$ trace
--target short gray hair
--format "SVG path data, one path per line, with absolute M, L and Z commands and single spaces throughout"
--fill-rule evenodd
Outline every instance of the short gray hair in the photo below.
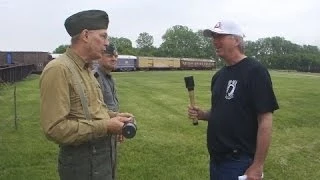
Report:
M 239 43 L 238 47 L 240 52 L 243 53 L 244 53 L 245 49 L 245 43 L 243 37 L 235 35 L 232 35 L 233 37 L 239 41 Z
M 77 42 L 79 39 L 80 38 L 80 34 L 78 34 L 74 36 L 71 38 L 71 44 L 73 44 L 77 43 Z

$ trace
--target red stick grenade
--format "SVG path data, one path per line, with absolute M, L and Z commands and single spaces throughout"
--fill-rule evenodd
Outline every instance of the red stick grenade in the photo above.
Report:
M 184 77 L 185 82 L 186 86 L 187 90 L 188 88 L 189 97 L 191 105 L 191 106 L 195 106 L 194 90 L 194 85 L 195 87 L 193 76 L 187 76 L 189 77 Z M 198 125 L 198 119 L 196 118 L 194 119 L 193 120 L 193 125 Z

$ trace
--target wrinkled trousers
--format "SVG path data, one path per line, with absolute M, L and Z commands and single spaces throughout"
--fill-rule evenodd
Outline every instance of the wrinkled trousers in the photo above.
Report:
M 106 139 L 88 143 L 85 143 L 78 146 L 60 146 L 58 161 L 58 169 L 60 180 L 115 180 L 114 174 L 115 169 L 114 168 L 116 163 L 114 159 L 116 155 L 116 147 L 110 146 L 112 142 L 109 136 L 107 140 Z M 116 144 L 113 145 L 116 146 Z

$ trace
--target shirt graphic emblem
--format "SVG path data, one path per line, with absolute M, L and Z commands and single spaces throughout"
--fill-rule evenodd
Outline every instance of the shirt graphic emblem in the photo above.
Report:
M 226 94 L 225 98 L 229 100 L 233 98 L 234 96 L 234 92 L 236 88 L 237 80 L 229 80 L 228 85 L 226 90 Z

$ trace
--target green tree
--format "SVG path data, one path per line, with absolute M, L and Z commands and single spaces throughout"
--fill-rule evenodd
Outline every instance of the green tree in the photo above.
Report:
M 128 54 L 132 55 L 136 54 L 135 51 L 137 51 L 133 49 L 131 40 L 123 37 L 118 38 L 116 37 L 110 37 L 109 39 L 110 43 L 112 43 L 116 46 L 117 50 L 119 53 L 120 54 Z
M 153 36 L 145 32 L 141 33 L 140 33 L 137 40 L 136 39 L 137 47 L 137 55 L 144 56 L 154 56 L 156 54 L 157 48 L 154 47 L 153 44 L 154 41 Z
M 315 46 L 305 45 L 301 46 L 297 44 L 291 42 L 281 37 L 276 36 L 276 37 L 261 38 L 254 42 L 250 41 L 246 41 L 246 54 L 249 56 L 254 56 L 264 65 L 269 68 L 277 69 L 292 70 L 304 71 L 313 72 L 319 72 L 320 66 L 319 68 L 320 60 L 320 53 L 319 48 Z
M 162 54 L 162 56 L 183 57 L 197 57 L 199 56 L 200 48 L 199 46 L 200 40 L 199 36 L 186 26 L 178 25 L 176 25 L 171 28 L 170 27 L 162 37 L 163 41 L 163 42 L 160 46 L 160 54 Z
M 196 57 L 202 58 L 213 59 L 217 60 L 217 56 L 216 53 L 212 44 L 212 39 L 207 37 L 204 37 L 203 34 L 203 30 L 199 30 L 196 34 L 198 36 L 199 42 L 197 42 L 198 48 L 195 49 L 197 54 Z
M 70 45 L 60 45 L 60 46 L 56 48 L 53 52 L 53 53 L 60 54 L 64 53 L 69 46 Z
M 140 33 L 137 40 L 136 39 L 137 47 L 137 48 L 144 49 L 148 49 L 153 47 L 153 44 L 154 40 L 153 36 L 152 36 L 146 32 L 142 32 L 144 33 Z

